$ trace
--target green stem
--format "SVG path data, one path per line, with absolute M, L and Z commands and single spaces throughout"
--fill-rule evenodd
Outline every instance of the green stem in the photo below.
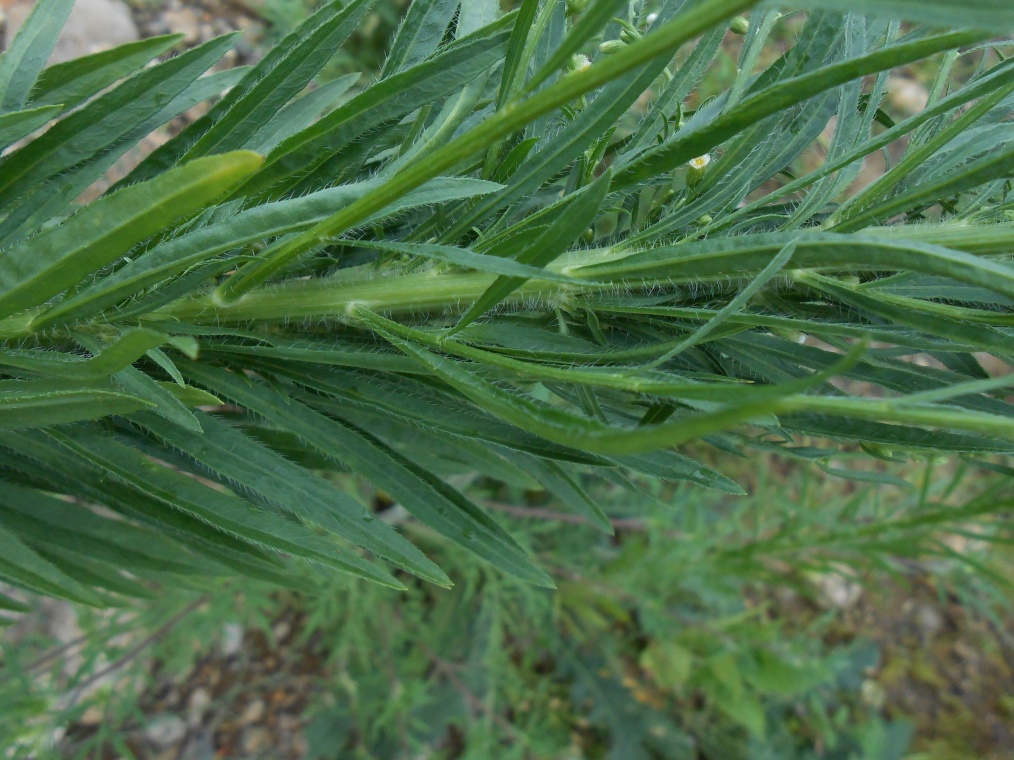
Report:
M 221 303 L 211 294 L 196 296 L 171 304 L 154 313 L 151 317 L 201 324 L 233 324 L 252 321 L 277 322 L 292 319 L 322 319 L 342 317 L 356 305 L 387 315 L 429 312 L 458 313 L 479 298 L 495 279 L 495 275 L 476 272 L 416 271 L 379 277 L 371 266 L 345 271 L 341 276 L 292 281 L 251 291 L 233 302 Z M 1014 245 L 1014 223 L 979 226 L 939 224 L 869 229 L 863 236 L 887 236 L 944 246 L 980 255 L 1006 254 Z M 570 298 L 608 288 L 529 281 L 503 302 L 510 307 L 533 302 L 558 305 Z M 575 271 L 577 277 L 582 267 L 618 258 L 613 250 L 606 248 L 568 252 L 546 268 L 560 274 Z M 0 339 L 25 335 L 29 319 L 17 317 L 0 322 Z M 647 277 L 624 283 L 624 287 L 649 290 L 668 281 Z M 2 329 L 9 323 L 14 332 L 13 336 Z M 689 271 L 687 279 L 701 279 Z M 722 272 L 717 279 L 725 279 L 729 274 Z

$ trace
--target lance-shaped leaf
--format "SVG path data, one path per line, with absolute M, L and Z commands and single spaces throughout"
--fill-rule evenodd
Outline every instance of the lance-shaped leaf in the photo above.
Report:
M 233 46 L 237 35 L 229 35 L 211 41 L 158 65 L 141 71 L 63 119 L 47 131 L 45 140 L 35 140 L 7 156 L 0 163 L 0 202 L 10 205 L 35 191 L 36 186 L 50 181 L 120 141 L 147 118 L 162 111 L 169 101 L 181 93 Z
M 972 27 L 989 31 L 993 34 L 1014 31 L 1014 8 L 1005 0 L 976 0 L 973 4 L 956 0 L 802 0 L 792 5 L 804 9 L 824 9 L 837 12 L 899 18 L 944 28 L 961 28 Z
M 415 65 L 425 59 L 436 50 L 444 36 L 459 4 L 459 0 L 413 0 L 400 25 L 390 48 L 381 74 L 382 78 Z
M 225 372 L 201 364 L 187 362 L 180 365 L 186 375 L 216 392 L 241 404 L 280 427 L 293 433 L 326 456 L 334 458 L 385 490 L 421 521 L 504 571 L 538 585 L 553 587 L 551 579 L 530 561 L 523 550 L 496 522 L 454 489 L 436 477 L 409 462 L 366 431 L 328 417 L 289 397 L 260 383 L 252 383 Z
M 40 73 L 55 48 L 60 33 L 73 8 L 74 0 L 41 0 L 35 6 L 8 49 L 0 57 L 0 111 L 15 111 L 24 107 Z
M 248 152 L 237 152 L 193 162 L 157 179 L 121 190 L 90 205 L 60 225 L 46 230 L 35 237 L 0 253 L 0 316 L 6 316 L 22 309 L 39 304 L 80 282 L 87 275 L 117 260 L 137 244 L 183 217 L 197 212 L 252 174 L 260 166 L 261 156 Z
M 295 30 L 277 45 L 218 103 L 207 113 L 170 141 L 155 151 L 132 172 L 128 179 L 133 182 L 149 178 L 169 169 L 183 160 L 248 147 L 248 142 L 277 112 L 306 86 L 358 24 L 375 0 L 354 0 L 346 5 L 339 0 L 333 0 L 308 18 Z
M 198 415 L 203 434 L 196 436 L 151 414 L 143 414 L 131 418 L 171 446 L 185 453 L 202 466 L 219 473 L 243 490 L 255 493 L 299 517 L 317 524 L 420 577 L 439 585 L 450 586 L 450 581 L 446 575 L 410 543 L 381 521 L 375 520 L 369 510 L 324 479 L 292 463 L 226 423 L 206 414 Z
M 182 511 L 217 528 L 258 546 L 303 558 L 394 588 L 403 587 L 387 573 L 334 542 L 318 536 L 301 524 L 256 507 L 235 496 L 210 488 L 183 474 L 146 458 L 140 452 L 121 443 L 108 436 L 80 429 L 73 433 L 50 431 L 51 437 L 81 458 L 101 468 L 118 480 L 137 489 L 168 507 Z
M 41 538 L 48 536 L 59 537 L 60 545 L 87 555 L 92 554 L 105 560 L 121 562 L 128 568 L 188 575 L 205 573 L 209 568 L 193 558 L 181 554 L 181 546 L 154 531 L 137 526 L 125 521 L 100 516 L 83 505 L 60 500 L 36 490 L 5 482 L 0 490 L 0 521 L 14 531 L 23 533 L 29 530 Z
M 1008 296 L 1014 295 L 1014 269 L 1000 262 L 936 245 L 905 240 L 899 236 L 857 235 L 838 235 L 827 233 L 793 232 L 792 237 L 796 243 L 786 267 L 807 268 L 856 268 L 868 271 L 914 271 L 937 275 L 984 288 Z M 782 234 L 739 235 L 728 239 L 699 241 L 680 245 L 659 247 L 618 259 L 584 266 L 564 267 L 564 271 L 595 280 L 635 281 L 643 277 L 670 277 L 679 280 L 681 271 L 697 278 L 724 277 L 759 271 L 784 247 L 788 239 Z
M 86 381 L 101 379 L 128 367 L 147 352 L 169 341 L 168 335 L 146 329 L 133 329 L 127 331 L 100 353 L 89 359 L 78 356 L 53 352 L 41 352 L 23 349 L 0 349 L 0 366 L 16 367 L 40 375 Z
M 7 430 L 41 427 L 137 411 L 151 406 L 147 401 L 109 387 L 94 387 L 66 381 L 42 380 L 23 381 L 19 380 L 0 380 L 0 429 Z
M 495 64 L 502 55 L 508 32 L 503 19 L 451 44 L 443 51 L 418 65 L 389 77 L 373 85 L 308 128 L 284 141 L 268 156 L 264 169 L 242 189 L 243 194 L 250 196 L 270 190 L 273 195 L 278 195 L 295 181 L 322 166 L 347 146 L 381 124 L 395 120 L 451 94 L 476 78 L 485 69 Z
M 829 228 L 841 232 L 855 231 L 890 217 L 900 212 L 919 208 L 950 196 L 973 189 L 993 180 L 1004 179 L 1014 176 L 1014 147 L 1008 147 L 992 151 L 945 175 L 921 182 L 887 199 L 862 210 Z
M 73 578 L 63 572 L 23 543 L 16 535 L 0 526 L 0 578 L 37 593 L 93 606 L 105 606 L 103 599 Z
M 170 34 L 126 44 L 107 50 L 48 67 L 41 73 L 32 92 L 30 101 L 33 106 L 60 105 L 66 110 L 77 106 L 119 80 L 136 72 L 153 59 L 177 46 L 185 36 L 180 34 Z
M 25 137 L 57 116 L 61 110 L 60 106 L 53 105 L 17 111 L 0 115 L 0 150 Z

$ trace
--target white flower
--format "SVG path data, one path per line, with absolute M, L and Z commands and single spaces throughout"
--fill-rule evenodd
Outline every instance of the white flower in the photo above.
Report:
M 692 170 L 701 171 L 710 164 L 711 160 L 710 154 L 705 154 L 699 157 L 691 159 L 688 163 Z
M 592 65 L 590 59 L 586 56 L 582 54 L 577 54 L 572 57 L 571 64 L 571 69 L 574 71 L 583 71 L 587 69 Z
M 658 17 L 658 13 L 652 11 L 646 18 L 646 26 L 650 26 L 656 21 Z

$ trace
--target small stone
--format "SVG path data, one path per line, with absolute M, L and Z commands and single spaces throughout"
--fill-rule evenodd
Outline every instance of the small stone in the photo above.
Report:
M 221 643 L 220 645 L 222 654 L 226 657 L 231 657 L 238 654 L 242 650 L 244 639 L 244 631 L 242 626 L 236 623 L 230 623 L 223 626 Z
M 924 638 L 929 639 L 934 637 L 943 628 L 944 620 L 940 612 L 933 606 L 929 604 L 920 604 L 915 612 L 915 621 L 919 628 Z
M 190 727 L 194 727 L 199 726 L 211 702 L 211 697 L 208 691 L 201 686 L 192 692 L 188 700 L 187 711 L 187 722 Z
M 291 624 L 284 620 L 275 623 L 272 629 L 272 632 L 276 642 L 282 642 L 286 640 L 291 632 Z
M 248 755 L 256 754 L 269 747 L 271 740 L 270 732 L 266 728 L 258 727 L 253 727 L 243 730 L 241 742 L 243 751 Z
M 290 745 L 293 755 L 297 757 L 304 757 L 308 755 L 309 751 L 309 744 L 306 738 L 301 734 L 294 734 L 290 740 Z
M 926 108 L 929 98 L 929 93 L 926 87 L 918 81 L 900 76 L 891 76 L 888 81 L 888 97 L 890 105 L 906 116 L 913 115 L 920 112 Z
M 102 709 L 95 705 L 90 705 L 78 719 L 77 723 L 82 726 L 96 726 L 101 724 L 104 716 Z
M 817 584 L 829 605 L 839 609 L 848 609 L 854 606 L 858 601 L 862 592 L 861 586 L 839 573 L 832 572 L 817 577 Z
M 183 44 L 190 46 L 199 43 L 202 37 L 202 25 L 197 13 L 193 8 L 184 7 L 177 9 L 170 9 L 163 12 L 163 21 L 170 32 L 184 35 Z
M 263 717 L 266 711 L 266 706 L 263 700 L 257 699 L 247 704 L 240 717 L 240 723 L 244 725 L 249 725 L 259 722 Z
M 187 731 L 186 723 L 177 716 L 166 715 L 154 719 L 146 728 L 144 732 L 145 739 L 155 748 L 161 750 L 174 746 L 185 738 Z

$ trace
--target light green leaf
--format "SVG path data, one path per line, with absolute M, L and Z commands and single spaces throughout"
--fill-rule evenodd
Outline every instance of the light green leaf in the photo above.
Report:
M 745 98 L 732 111 L 710 120 L 699 119 L 695 126 L 680 131 L 670 140 L 617 170 L 616 186 L 624 186 L 636 183 L 673 169 L 709 151 L 724 141 L 765 118 L 851 80 L 918 60 L 943 50 L 980 41 L 986 35 L 975 32 L 956 32 L 937 35 L 898 44 L 874 51 L 863 56 L 833 64 L 772 85 Z
M 90 205 L 61 225 L 48 229 L 30 240 L 0 252 L 0 316 L 6 316 L 22 309 L 39 304 L 80 282 L 87 275 L 123 256 L 135 245 L 182 217 L 199 211 L 254 172 L 261 164 L 261 157 L 254 153 L 239 152 L 193 162 L 155 180 L 127 188 Z
M 181 93 L 234 45 L 236 34 L 214 40 L 158 65 L 141 71 L 63 119 L 48 131 L 44 140 L 36 140 L 3 158 L 0 164 L 0 203 L 16 206 L 34 194 L 39 186 L 51 181 L 59 183 L 58 177 L 119 142 L 141 122 L 163 110 L 169 101 Z
M 138 71 L 153 59 L 177 46 L 185 36 L 180 34 L 171 34 L 134 42 L 51 66 L 42 71 L 32 92 L 30 101 L 33 107 L 59 104 L 66 110 L 77 106 L 117 81 Z
M 26 349 L 0 349 L 0 365 L 19 368 L 40 375 L 86 381 L 102 379 L 131 365 L 148 351 L 166 343 L 169 339 L 167 335 L 146 329 L 133 329 L 125 332 L 99 354 L 89 359 L 71 355 L 52 352 L 43 353 Z
M 216 256 L 263 239 L 299 231 L 330 215 L 334 207 L 352 203 L 376 185 L 367 181 L 325 190 L 303 197 L 261 205 L 163 242 L 80 292 L 58 303 L 34 320 L 35 329 L 40 329 L 86 317 L 132 296 L 146 288 L 199 265 Z M 413 207 L 434 204 L 494 192 L 500 185 L 467 178 L 438 178 L 404 197 L 375 218 L 379 220 Z
M 150 407 L 149 403 L 140 398 L 105 387 L 93 388 L 79 384 L 62 381 L 36 380 L 30 381 L 0 380 L 0 430 L 10 430 L 39 427 L 99 418 L 110 415 L 127 413 Z
M 30 93 L 46 63 L 55 48 L 60 33 L 73 8 L 74 0 L 40 0 L 35 6 L 8 49 L 0 57 L 0 111 L 16 111 L 25 107 Z
M 57 116 L 61 110 L 60 106 L 53 105 L 17 111 L 0 115 L 0 149 L 6 148 L 11 144 L 27 136 Z
M 277 112 L 306 86 L 358 24 L 375 0 L 353 0 L 346 5 L 339 0 L 333 0 L 308 18 L 295 30 L 274 47 L 228 94 L 207 113 L 170 141 L 155 151 L 133 171 L 129 178 L 133 182 L 146 179 L 167 170 L 181 161 L 248 147 L 249 141 Z

